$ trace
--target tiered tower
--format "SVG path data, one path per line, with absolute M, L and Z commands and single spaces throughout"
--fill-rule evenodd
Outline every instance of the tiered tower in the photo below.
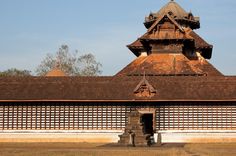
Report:
M 195 17 L 191 12 L 187 12 L 173 0 L 172 0 L 162 8 L 156 13 L 151 13 L 145 20 L 144 24 L 148 31 L 127 47 L 138 57 L 138 58 L 117 74 L 118 75 L 139 76 L 143 75 L 143 70 L 145 69 L 147 76 L 218 76 L 222 75 L 219 71 L 214 68 L 211 64 L 206 61 L 206 59 L 210 59 L 212 56 L 212 52 L 213 46 L 209 44 L 196 33 L 195 34 L 194 29 L 200 28 L 200 24 L 199 17 Z

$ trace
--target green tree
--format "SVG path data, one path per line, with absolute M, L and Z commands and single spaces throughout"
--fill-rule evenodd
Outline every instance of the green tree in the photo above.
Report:
M 67 45 L 62 45 L 59 49 L 55 54 L 47 54 L 45 58 L 44 58 L 41 63 L 37 68 L 35 73 L 39 76 L 43 76 L 47 74 L 50 71 L 57 66 L 58 67 L 68 75 L 71 76 L 96 76 L 101 74 L 102 73 L 101 68 L 102 67 L 101 63 L 97 62 L 94 55 L 89 53 L 84 55 L 79 56 L 77 50 L 71 54 Z
M 13 68 L 0 72 L 0 76 L 31 76 L 31 71 L 25 70 L 21 70 L 14 68 Z

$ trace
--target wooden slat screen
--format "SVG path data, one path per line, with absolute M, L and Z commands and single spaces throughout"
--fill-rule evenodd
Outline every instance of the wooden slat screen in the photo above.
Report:
M 164 130 L 232 130 L 236 129 L 236 105 L 219 105 L 215 104 L 217 105 L 168 105 L 162 106 L 158 109 L 157 110 L 156 114 L 157 112 L 156 119 L 160 121 L 157 125 L 157 129 Z
M 39 104 L 35 105 L 27 104 L 21 104 L 13 105 L 9 103 L 8 104 L 0 105 L 0 129 L 5 130 L 67 130 L 113 130 L 111 129 L 118 130 L 124 129 L 127 118 L 127 113 L 130 112 L 129 107 L 122 106 L 116 105 L 100 105 L 92 104 L 82 105 L 60 104 Z
M 39 103 L 0 103 L 0 130 L 124 130 L 125 126 L 127 122 L 128 114 L 132 109 L 139 109 L 156 108 L 156 129 L 159 130 L 236 130 L 236 104 L 232 102 L 230 103 L 205 103 L 197 104 L 197 102 L 191 103 L 183 103 L 179 102 L 173 103 L 99 103 L 62 103 L 64 102 L 56 103 L 51 102 L 49 103 Z

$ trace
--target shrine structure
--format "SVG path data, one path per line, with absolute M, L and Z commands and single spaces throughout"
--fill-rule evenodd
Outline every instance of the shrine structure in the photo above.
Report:
M 148 31 L 127 47 L 138 57 L 114 76 L 102 77 L 72 77 L 66 76 L 60 69 L 55 69 L 49 73 L 44 77 L 0 77 L 0 128 L 1 132 L 0 136 L 5 133 L 21 133 L 42 132 L 47 133 L 74 132 L 82 135 L 103 134 L 103 137 L 112 138 L 111 140 L 126 145 L 130 144 L 131 137 L 135 137 L 133 143 L 137 145 L 146 145 L 151 137 L 157 138 L 157 134 L 163 134 L 163 141 L 168 141 L 168 137 L 164 135 L 171 133 L 172 137 L 179 134 L 204 134 L 204 138 L 211 134 L 220 134 L 217 136 L 224 136 L 224 134 L 229 134 L 236 138 L 236 76 L 225 76 L 206 60 L 211 59 L 213 46 L 200 37 L 194 30 L 200 28 L 200 22 L 199 17 L 194 16 L 191 12 L 187 12 L 174 1 L 172 0 L 157 12 L 153 13 L 146 17 L 144 24 Z M 191 136 L 187 136 L 185 141 L 191 140 Z

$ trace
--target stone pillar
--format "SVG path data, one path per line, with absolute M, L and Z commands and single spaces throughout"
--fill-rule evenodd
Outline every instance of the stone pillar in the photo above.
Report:
M 121 135 L 120 136 L 119 135 L 120 139 L 118 143 L 121 145 L 130 146 L 147 146 L 150 135 L 145 135 L 143 132 L 143 125 L 144 124 L 140 123 L 141 114 L 136 110 L 130 113 L 128 118 L 128 122 L 125 128 L 125 132 Z
M 162 144 L 162 138 L 161 133 L 158 132 L 157 139 L 157 146 L 161 146 Z

